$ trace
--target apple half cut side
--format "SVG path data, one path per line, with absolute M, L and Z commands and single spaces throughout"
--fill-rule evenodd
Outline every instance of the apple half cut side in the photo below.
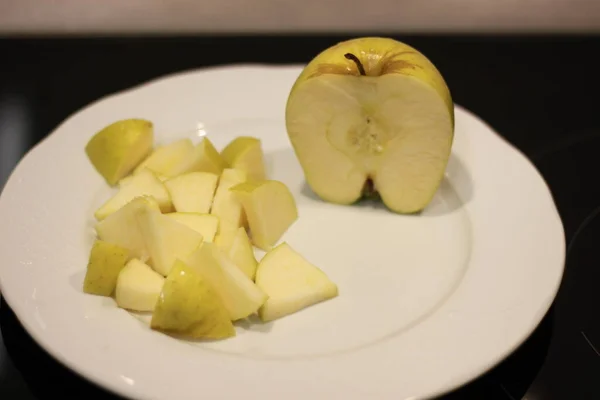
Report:
M 398 213 L 412 213 L 422 211 L 432 199 L 442 180 L 451 150 L 454 132 L 454 110 L 450 93 L 440 73 L 429 60 L 415 49 L 397 41 L 385 38 L 361 38 L 340 43 L 322 52 L 310 62 L 298 78 L 290 93 L 286 107 L 286 125 L 288 134 L 309 186 L 324 201 L 341 204 L 351 204 L 360 199 L 365 192 L 376 191 L 389 209 Z

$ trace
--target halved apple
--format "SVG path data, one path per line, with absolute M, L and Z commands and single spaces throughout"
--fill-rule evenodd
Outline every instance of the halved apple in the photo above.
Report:
M 267 298 L 264 292 L 257 287 L 252 280 L 247 277 L 230 259 L 213 244 L 205 242 L 186 259 L 186 263 L 191 267 L 198 271 L 213 287 L 222 299 L 229 313 L 231 320 L 236 320 L 244 318 L 254 313 L 263 305 Z
M 345 41 L 323 51 L 308 64 L 296 81 L 289 95 L 286 110 L 286 124 L 288 134 L 309 185 L 316 194 L 326 201 L 343 204 L 354 203 L 365 193 L 377 192 L 389 209 L 399 213 L 413 213 L 424 209 L 432 199 L 443 178 L 453 142 L 454 126 L 454 109 L 450 93 L 439 71 L 426 57 L 414 48 L 392 39 L 367 37 Z
M 202 235 L 189 227 L 155 210 L 142 208 L 137 211 L 138 222 L 148 250 L 150 254 L 153 269 L 164 276 L 168 275 L 176 259 L 183 259 L 195 250 L 202 243 L 203 239 Z
M 213 242 L 214 239 L 219 227 L 219 218 L 215 215 L 195 213 L 179 212 L 164 214 L 180 223 L 184 224 L 202 235 L 205 242 Z
M 152 122 L 142 119 L 127 119 L 115 122 L 107 126 L 94 135 L 87 144 L 85 148 L 86 153 L 93 166 L 101 174 L 108 184 L 112 186 L 128 174 L 152 151 L 154 134 Z
M 218 181 L 219 177 L 215 174 L 207 172 L 193 172 L 180 175 L 165 181 L 165 185 L 171 197 L 176 211 L 180 212 L 209 213 Z
M 143 170 L 133 177 L 132 181 L 125 186 L 120 188 L 118 192 L 101 206 L 94 214 L 97 220 L 102 220 L 128 203 L 137 197 L 146 196 L 150 196 L 154 198 L 163 212 L 168 212 L 172 210 L 172 204 L 170 196 L 165 186 L 150 170 Z
M 263 321 L 270 321 L 296 312 L 313 305 L 338 296 L 338 286 L 331 281 L 323 271 L 309 262 L 302 256 L 284 242 L 266 254 L 259 264 L 256 273 L 256 284 L 270 297 L 259 311 L 259 315 Z
M 266 176 L 263 151 L 260 140 L 256 138 L 247 136 L 241 136 L 234 139 L 222 150 L 221 155 L 230 168 L 242 170 L 248 173 L 248 179 L 255 180 L 261 180 L 266 179 Z
M 117 279 L 115 293 L 115 299 L 119 307 L 129 310 L 136 311 L 153 311 L 164 284 L 165 278 L 156 272 L 148 265 L 138 259 L 131 259 L 120 272 Z
M 278 241 L 298 217 L 297 207 L 293 196 L 284 183 L 273 180 L 240 183 L 230 189 L 240 201 L 243 207 L 251 233 L 252 242 L 260 249 L 267 251 Z

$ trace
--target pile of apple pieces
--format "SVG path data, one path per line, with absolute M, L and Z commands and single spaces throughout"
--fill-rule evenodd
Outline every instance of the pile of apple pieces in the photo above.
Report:
M 118 192 L 95 212 L 97 238 L 91 250 L 84 286 L 84 293 L 114 297 L 118 306 L 131 311 L 152 312 L 151 328 L 176 336 L 200 339 L 219 339 L 235 336 L 233 322 L 257 313 L 262 321 L 272 321 L 338 295 L 337 286 L 318 268 L 310 263 L 286 243 L 275 245 L 298 217 L 295 201 L 288 188 L 282 182 L 266 179 L 261 142 L 253 137 L 237 137 L 219 153 L 207 137 L 195 146 L 188 138 L 152 149 L 153 137 L 152 124 L 142 120 L 124 120 L 109 126 L 94 136 L 85 149 L 92 163 L 109 184 L 118 183 Z M 253 245 L 267 252 L 260 262 L 256 260 Z M 113 152 L 103 156 L 92 148 L 94 142 L 101 143 L 104 152 Z M 113 144 L 122 137 L 128 138 L 127 146 Z M 120 165 L 106 167 L 106 159 L 117 160 Z M 132 130 L 137 133 L 137 140 L 131 140 Z

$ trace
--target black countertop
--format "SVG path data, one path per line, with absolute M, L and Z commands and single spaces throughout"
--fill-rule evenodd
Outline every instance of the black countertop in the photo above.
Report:
M 556 301 L 538 328 L 521 348 L 490 372 L 443 399 L 527 400 L 600 399 L 600 292 L 596 291 L 600 276 L 600 267 L 594 246 L 600 238 L 600 193 L 599 185 L 600 159 L 600 37 L 568 36 L 504 36 L 432 35 L 415 36 L 387 34 L 415 46 L 435 63 L 446 79 L 456 103 L 474 112 L 532 160 L 549 184 L 563 220 L 568 245 L 566 272 Z M 19 158 L 70 114 L 100 97 L 170 73 L 208 66 L 236 63 L 305 63 L 319 51 L 338 41 L 352 36 L 271 36 L 102 38 L 0 39 L 0 188 Z M 12 363 L 0 377 L 0 399 L 65 397 L 74 395 L 83 398 L 115 398 L 79 378 L 45 354 L 27 335 L 5 302 L 0 305 L 0 327 L 6 349 Z

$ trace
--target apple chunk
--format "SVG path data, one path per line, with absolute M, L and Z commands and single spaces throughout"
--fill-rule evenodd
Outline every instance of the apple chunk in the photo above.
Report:
M 258 264 L 255 257 L 253 248 L 244 227 L 239 227 L 226 253 L 233 263 L 241 269 L 250 279 L 254 280 L 255 272 Z
M 168 192 L 162 182 L 149 170 L 144 170 L 138 174 L 125 186 L 119 189 L 117 193 L 100 207 L 95 213 L 95 218 L 100 221 L 118 210 L 137 197 L 146 196 L 150 196 L 154 198 L 163 212 L 168 212 L 172 210 L 172 203 Z
M 229 166 L 231 168 L 242 170 L 248 173 L 248 179 L 253 180 L 262 180 L 266 179 L 266 175 L 264 161 L 264 157 L 260 140 L 254 137 L 240 136 L 231 141 L 223 150 L 221 154 L 223 158 Z
M 222 252 L 213 244 L 208 243 L 204 243 L 186 259 L 188 265 L 196 270 L 211 284 L 222 299 L 232 321 L 244 318 L 256 312 L 263 304 L 267 298 L 265 294 Z
M 110 296 L 114 291 L 119 273 L 125 265 L 129 257 L 129 251 L 119 246 L 99 240 L 96 240 L 91 250 L 85 278 L 84 277 L 83 289 L 85 293 L 106 296 Z
M 209 213 L 218 181 L 218 175 L 206 172 L 191 172 L 169 179 L 164 183 L 169 192 L 173 202 L 176 211 L 181 212 Z
M 286 243 L 282 243 L 265 255 L 259 264 L 256 273 L 256 284 L 267 294 L 269 298 L 259 311 L 260 318 L 264 321 L 269 321 L 286 316 L 313 305 L 338 296 L 338 286 L 332 282 L 323 271 L 309 262 Z
M 247 182 L 234 186 L 230 190 L 234 192 L 242 204 L 250 228 L 252 241 L 258 248 L 267 251 L 280 239 L 298 217 L 297 207 L 293 196 L 284 183 L 273 180 L 254 182 Z
M 193 213 L 177 212 L 164 214 L 183 224 L 194 230 L 202 235 L 205 242 L 212 242 L 219 228 L 219 218 L 216 216 L 208 214 Z
M 413 213 L 423 210 L 430 202 L 442 181 L 452 146 L 454 130 L 454 110 L 450 93 L 440 73 L 429 60 L 415 49 L 397 41 L 385 38 L 361 38 L 341 43 L 326 50 L 312 60 L 298 78 L 289 95 L 286 110 L 286 125 L 288 134 L 307 181 L 314 192 L 325 201 L 342 204 L 350 204 L 360 199 L 364 192 L 378 192 L 382 200 L 389 209 L 398 213 Z
M 137 220 L 137 210 L 144 208 L 160 211 L 158 204 L 153 197 L 145 196 L 136 198 L 103 220 L 97 223 L 95 228 L 98 238 L 106 242 L 118 245 L 129 250 L 131 258 L 138 258 L 145 261 L 149 258 L 149 254 Z
M 178 164 L 174 166 L 170 172 L 174 176 L 190 172 L 209 172 L 219 175 L 227 165 L 210 140 L 205 136 L 199 144 L 195 146 L 193 150 L 187 157 L 182 159 Z
M 146 245 L 151 257 L 152 266 L 154 270 L 164 276 L 168 275 L 176 259 L 182 259 L 186 257 L 196 249 L 202 243 L 203 239 L 202 235 L 194 230 L 157 211 L 148 209 L 139 209 L 137 213 L 138 222 Z
M 138 165 L 134 171 L 134 175 L 146 169 L 148 169 L 159 175 L 170 177 L 174 176 L 176 172 L 176 168 L 181 164 L 181 160 L 188 159 L 194 150 L 194 146 L 191 140 L 187 138 L 175 141 L 165 145 L 158 146 L 142 163 Z
M 116 283 L 115 298 L 118 306 L 122 308 L 134 311 L 153 311 L 165 280 L 164 277 L 156 272 L 150 267 L 138 259 L 131 259 L 120 272 Z
M 93 136 L 85 147 L 86 154 L 94 167 L 104 178 L 109 185 L 114 185 L 122 178 L 129 174 L 152 150 L 153 144 L 153 122 L 141 119 L 128 119 L 115 122 L 107 126 Z
M 178 259 L 173 268 L 167 277 L 153 314 L 151 322 L 151 328 L 164 333 L 194 339 L 222 339 L 235 336 L 236 333 L 222 300 L 203 276 Z
M 247 172 L 240 170 L 228 168 L 224 169 L 220 177 L 218 186 L 216 190 L 212 206 L 210 213 L 219 217 L 221 222 L 221 226 L 229 225 L 233 228 L 237 228 L 243 225 L 244 217 L 242 206 L 240 202 L 230 190 L 233 186 L 247 181 Z

